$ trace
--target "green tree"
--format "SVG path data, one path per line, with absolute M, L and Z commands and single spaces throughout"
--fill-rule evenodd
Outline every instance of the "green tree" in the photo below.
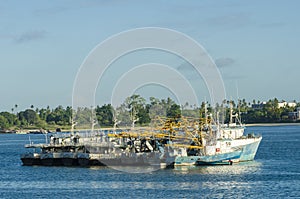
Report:
M 180 105 L 174 103 L 169 107 L 171 108 L 167 109 L 167 117 L 172 118 L 180 118 L 181 116 L 181 112 Z
M 154 97 L 150 97 L 149 100 L 150 98 L 150 104 L 152 105 L 156 105 L 160 103 L 160 100 L 159 99 Z
M 46 121 L 47 117 L 47 110 L 43 108 L 41 109 L 39 109 L 38 115 L 39 113 L 39 118 L 44 121 Z
M 87 107 L 78 107 L 76 111 L 74 111 L 74 116 L 73 120 L 76 121 L 77 125 L 76 126 L 80 128 L 91 128 L 92 124 L 92 118 L 94 117 L 92 109 Z
M 117 106 L 114 112 L 114 122 L 118 123 L 118 125 L 123 126 L 127 126 L 131 123 L 130 116 L 129 112 L 125 104 L 124 103 L 122 104 L 118 107 Z
M 66 107 L 69 109 L 64 109 L 63 106 L 59 105 L 56 109 L 55 107 L 54 113 L 55 117 L 55 123 L 61 125 L 65 125 L 69 124 L 71 115 L 69 108 L 71 107 Z
M 31 125 L 35 124 L 38 120 L 38 116 L 36 112 L 35 111 L 31 109 L 26 109 L 28 110 L 22 111 L 18 114 L 19 118 L 19 119 L 21 122 L 22 125 L 22 121 L 24 125 Z M 24 122 L 25 120 L 25 124 Z
M 95 110 L 96 111 L 96 115 L 98 122 L 101 126 L 112 127 L 114 123 L 113 120 L 113 116 L 114 110 L 111 104 L 106 105 L 106 104 L 100 107 L 98 105 Z
M 0 115 L 4 117 L 4 119 L 5 117 L 8 123 L 8 126 L 11 127 L 17 124 L 17 116 L 11 113 L 7 112 L 1 112 Z
M 51 112 L 47 114 L 46 118 L 46 122 L 49 124 L 55 124 L 56 122 L 56 116 L 54 112 Z
M 36 127 L 45 129 L 47 124 L 46 121 L 42 120 L 39 118 L 38 119 L 35 123 Z
M 8 121 L 4 116 L 0 115 L 0 129 L 8 129 L 9 127 L 9 122 Z
M 276 122 L 280 121 L 280 118 L 282 110 L 278 107 L 278 99 L 276 98 L 272 99 L 274 100 L 269 100 L 264 107 L 263 110 L 265 113 L 266 122 Z
M 149 124 L 151 120 L 150 117 L 149 113 L 150 107 L 150 105 L 145 105 L 147 106 L 140 107 L 138 111 L 138 114 L 137 115 L 139 119 L 138 123 L 142 125 L 147 124 Z
M 145 109 L 146 101 L 144 98 L 139 95 L 135 94 L 127 98 L 126 99 L 124 103 L 125 106 L 129 112 L 130 116 L 131 126 L 134 127 L 136 122 L 137 122 L 141 119 L 142 121 L 142 118 L 139 117 L 144 114 L 148 111 L 142 110 Z
M 156 100 L 156 103 L 152 103 L 151 101 L 151 103 L 148 110 L 149 114 L 149 116 L 152 120 L 153 119 L 158 116 L 162 117 L 166 117 L 166 109 L 159 101 L 157 102 Z

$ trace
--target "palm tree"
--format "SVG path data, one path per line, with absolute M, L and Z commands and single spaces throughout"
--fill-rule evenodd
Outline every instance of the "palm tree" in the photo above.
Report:
M 17 112 L 18 105 L 16 104 L 14 106 L 15 108 L 16 114 Z

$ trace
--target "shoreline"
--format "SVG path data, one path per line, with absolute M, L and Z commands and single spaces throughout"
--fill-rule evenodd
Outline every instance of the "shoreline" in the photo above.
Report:
M 270 126 L 268 127 L 285 126 L 300 126 L 300 123 L 298 122 L 296 123 L 258 123 L 248 124 L 244 124 L 245 127 L 249 127 L 260 126 L 265 127 Z M 31 134 L 29 133 L 18 133 L 7 130 L 8 131 L 0 131 L 0 134 L 15 134 L 13 133 L 20 134 Z M 105 127 L 103 128 L 98 129 L 100 128 L 93 129 L 97 131 L 105 130 L 107 131 L 114 130 L 114 128 L 112 127 Z M 135 127 L 135 130 L 147 130 L 150 128 L 148 127 Z M 131 128 L 126 127 L 123 127 L 119 128 L 116 129 L 120 130 L 128 130 Z M 74 129 L 74 131 L 86 131 L 91 129 Z M 70 129 L 64 129 L 60 132 L 69 132 L 72 130 Z M 37 130 L 35 129 L 27 129 L 25 130 L 29 132 L 32 130 Z
M 251 124 L 245 124 L 246 127 L 253 126 L 300 126 L 300 123 L 255 123 Z

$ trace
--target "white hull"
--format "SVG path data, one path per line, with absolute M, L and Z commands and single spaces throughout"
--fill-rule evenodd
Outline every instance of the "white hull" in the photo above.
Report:
M 242 153 L 240 159 L 240 161 L 252 161 L 255 157 L 257 150 L 262 139 L 262 137 L 259 137 L 255 138 L 246 138 L 236 139 L 232 140 L 231 145 L 233 147 L 241 147 L 243 148 Z

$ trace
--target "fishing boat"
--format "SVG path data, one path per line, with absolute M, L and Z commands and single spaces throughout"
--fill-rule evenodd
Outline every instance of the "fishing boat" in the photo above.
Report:
M 210 116 L 207 112 L 206 103 L 205 106 L 205 115 L 203 119 L 198 123 L 199 129 L 194 128 L 192 131 L 198 133 L 189 133 L 193 138 L 193 142 L 189 145 L 186 146 L 186 152 L 187 153 L 183 152 L 175 158 L 175 162 L 174 165 L 198 165 L 207 164 L 211 165 L 222 164 L 232 164 L 233 162 L 248 161 L 253 160 L 256 154 L 258 148 L 261 141 L 262 137 L 257 135 L 252 134 L 244 135 L 245 126 L 241 122 L 239 115 L 241 114 L 233 114 L 232 104 L 230 107 L 230 118 L 229 123 L 225 125 L 218 122 L 219 120 L 218 118 L 214 120 L 211 113 Z M 186 129 L 192 129 L 190 127 Z M 198 140 L 195 141 L 196 137 Z
M 199 133 L 201 140 L 200 144 L 196 145 L 194 144 L 186 147 L 186 153 L 182 148 L 183 152 L 175 158 L 174 166 L 188 166 L 193 165 L 197 166 L 202 165 L 210 165 L 231 164 L 234 162 L 238 162 L 240 158 L 244 148 L 238 146 L 234 147 L 231 145 L 232 140 L 219 139 L 215 136 L 219 133 L 216 131 L 208 130 L 206 127 L 206 131 L 200 131 Z M 212 128 L 211 126 L 208 128 Z
M 245 135 L 244 133 L 245 131 L 245 125 L 242 124 L 240 116 L 242 114 L 235 113 L 234 115 L 233 112 L 232 104 L 230 104 L 230 116 L 229 123 L 224 125 L 225 124 L 219 125 L 221 124 L 218 124 L 219 132 L 219 139 L 228 140 L 230 140 L 230 143 L 232 147 L 239 147 L 243 149 L 241 155 L 239 159 L 239 161 L 250 161 L 254 160 L 257 151 L 259 146 L 262 139 L 262 135 L 256 135 L 253 133 Z
M 234 161 L 236 161 L 239 159 L 242 152 L 242 147 L 231 147 L 231 140 L 218 139 L 219 130 L 212 125 L 212 119 L 207 116 L 204 118 L 190 118 L 184 117 L 178 118 L 170 123 L 166 123 L 165 128 L 173 135 L 169 138 L 173 141 L 165 145 L 165 147 L 169 147 L 173 149 L 177 149 L 177 154 L 173 156 L 174 158 L 174 166 L 181 166 L 196 165 L 208 164 L 212 165 L 217 164 L 230 164 Z

